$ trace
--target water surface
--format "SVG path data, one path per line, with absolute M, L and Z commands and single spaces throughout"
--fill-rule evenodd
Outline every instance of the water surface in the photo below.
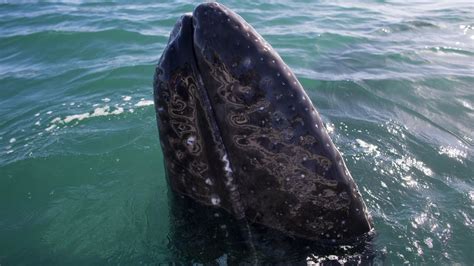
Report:
M 192 11 L 195 4 L 182 1 L 119 3 L 95 3 L 70 1 L 49 3 L 0 4 L 0 264 L 153 264 L 188 259 L 179 257 L 169 243 L 176 222 L 171 214 L 152 100 L 152 80 L 154 68 L 166 44 L 170 30 L 181 14 Z M 474 259 L 474 180 L 474 4 L 468 1 L 417 1 L 408 3 L 393 1 L 248 1 L 223 1 L 226 5 L 238 12 L 275 48 L 294 71 L 323 117 L 324 122 L 359 186 L 374 220 L 377 236 L 374 242 L 380 261 L 390 264 L 471 264 Z M 226 259 L 221 257 L 215 261 L 222 263 Z

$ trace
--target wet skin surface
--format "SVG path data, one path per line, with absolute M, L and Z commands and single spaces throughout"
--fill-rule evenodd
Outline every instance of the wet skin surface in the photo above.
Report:
M 289 235 L 306 239 L 341 243 L 355 239 L 372 230 L 372 226 L 363 200 L 341 156 L 328 135 L 318 113 L 293 73 L 268 43 L 248 24 L 239 16 L 222 5 L 215 3 L 208 3 L 197 6 L 192 15 L 187 14 L 180 18 L 172 31 L 168 46 L 163 53 L 157 68 L 154 83 L 156 112 L 169 183 L 172 189 L 203 204 L 221 207 L 239 219 L 264 225 Z

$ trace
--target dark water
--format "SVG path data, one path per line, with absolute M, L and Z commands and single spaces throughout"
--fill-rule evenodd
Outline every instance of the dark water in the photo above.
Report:
M 183 2 L 97 3 L 72 1 L 60 3 L 0 4 L 0 265 L 77 264 L 152 264 L 176 261 L 200 262 L 200 257 L 224 264 L 228 257 L 218 250 L 222 244 L 202 241 L 209 229 L 184 224 L 189 217 L 177 215 L 171 206 L 165 178 L 152 101 L 152 79 L 154 67 L 167 41 L 169 32 L 180 14 L 192 11 L 196 3 Z M 474 241 L 474 4 L 470 2 L 438 2 L 418 1 L 409 3 L 386 1 L 337 2 L 287 1 L 228 1 L 224 3 L 239 13 L 263 35 L 295 72 L 321 114 L 334 141 L 341 151 L 367 203 L 374 220 L 377 235 L 373 243 L 379 264 L 455 264 L 472 265 Z M 181 237 L 200 248 L 186 254 L 183 246 L 172 244 L 173 239 Z

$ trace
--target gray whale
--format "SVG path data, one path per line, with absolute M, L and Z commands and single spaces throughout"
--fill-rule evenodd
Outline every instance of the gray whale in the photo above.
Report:
M 199 203 L 224 209 L 239 220 L 259 224 L 284 233 L 288 236 L 320 241 L 344 242 L 359 237 L 372 231 L 373 225 L 360 193 L 341 156 L 328 134 L 317 111 L 294 74 L 272 47 L 241 17 L 220 3 L 206 3 L 198 5 L 192 14 L 185 14 L 177 22 L 157 66 L 154 81 L 154 98 L 161 144 L 165 161 L 168 182 L 173 191 L 186 196 Z

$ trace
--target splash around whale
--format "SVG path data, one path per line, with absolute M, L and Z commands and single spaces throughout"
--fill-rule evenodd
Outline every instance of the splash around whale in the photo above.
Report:
M 224 209 L 240 221 L 262 225 L 290 236 L 311 240 L 342 243 L 361 237 L 374 229 L 360 193 L 341 156 L 331 140 L 316 109 L 293 73 L 276 52 L 245 20 L 222 4 L 206 3 L 197 6 L 192 14 L 185 14 L 179 19 L 170 35 L 169 41 L 157 66 L 154 81 L 154 98 L 162 149 L 164 154 L 168 181 L 172 190 L 199 203 Z

